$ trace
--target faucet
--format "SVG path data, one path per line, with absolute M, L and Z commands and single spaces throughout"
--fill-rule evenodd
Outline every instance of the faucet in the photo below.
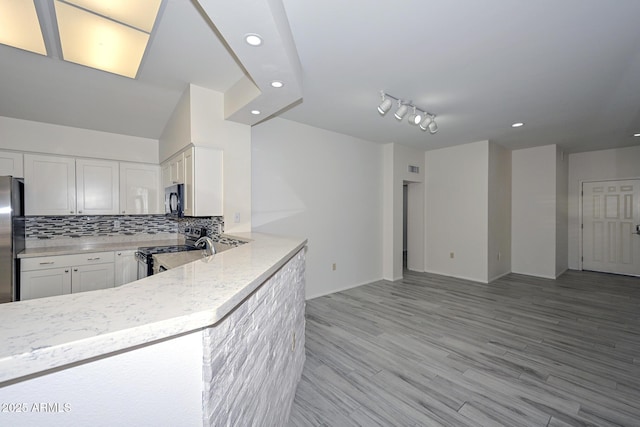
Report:
M 203 243 L 204 245 L 204 250 L 207 251 L 208 255 L 212 255 L 216 253 L 215 247 L 214 246 L 213 241 L 210 237 L 206 236 L 202 236 L 196 241 L 194 245 L 197 247 L 202 247 Z

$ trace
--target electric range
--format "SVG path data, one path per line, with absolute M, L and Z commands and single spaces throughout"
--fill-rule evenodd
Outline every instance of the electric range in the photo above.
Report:
M 185 228 L 185 244 L 175 245 L 139 247 L 135 255 L 138 262 L 138 279 L 153 275 L 154 270 L 153 261 L 153 255 L 159 254 L 180 252 L 185 251 L 202 250 L 202 248 L 196 248 L 195 243 L 200 237 L 208 235 L 206 228 Z

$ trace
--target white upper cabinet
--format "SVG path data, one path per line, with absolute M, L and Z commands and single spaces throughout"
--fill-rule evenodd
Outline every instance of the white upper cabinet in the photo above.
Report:
M 76 213 L 76 178 L 75 159 L 64 157 L 24 154 L 25 215 L 68 215 Z
M 184 194 L 184 216 L 223 216 L 223 150 L 200 147 L 191 147 L 183 152 L 184 158 L 185 179 Z
M 118 186 L 119 180 L 119 163 L 115 161 L 111 161 L 84 159 L 76 159 L 76 166 L 77 214 L 84 215 L 114 215 L 119 213 L 119 190 Z
M 161 185 L 162 189 L 163 189 L 172 185 L 171 178 L 171 164 L 168 162 L 166 162 L 161 165 L 162 187 Z
M 161 208 L 160 167 L 155 165 L 128 163 L 120 163 L 120 214 L 157 214 L 162 213 Z
M 184 183 L 183 206 L 185 216 L 223 216 L 223 150 L 203 147 L 189 147 L 162 164 L 163 186 L 167 186 L 178 183 Z
M 0 151 L 0 176 L 11 176 L 19 178 L 24 178 L 23 167 L 23 154 L 21 153 L 4 151 Z
M 117 214 L 119 210 L 118 184 L 119 180 L 119 162 L 87 159 L 77 159 L 67 157 L 24 154 L 25 208 L 26 215 L 104 215 Z

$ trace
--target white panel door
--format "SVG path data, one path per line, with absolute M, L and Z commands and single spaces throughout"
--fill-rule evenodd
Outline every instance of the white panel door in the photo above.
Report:
M 640 223 L 640 180 L 621 180 L 583 183 L 583 269 L 588 270 L 631 275 L 640 275 L 640 235 L 637 228 Z
M 103 215 L 118 214 L 119 208 L 119 166 L 118 162 L 86 159 L 76 159 L 76 166 L 77 198 L 77 213 L 84 215 Z
M 160 167 L 155 165 L 128 163 L 120 163 L 120 209 L 122 214 L 162 214 L 160 202 Z

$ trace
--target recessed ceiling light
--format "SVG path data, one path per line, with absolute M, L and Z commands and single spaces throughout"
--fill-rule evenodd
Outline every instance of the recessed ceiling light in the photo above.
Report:
M 276 80 L 271 82 L 271 86 L 274 88 L 282 88 L 284 85 L 285 84 L 281 81 Z
M 513 123 L 511 126 L 514 128 L 522 127 L 525 124 L 522 122 L 515 122 L 517 123 Z
M 262 38 L 257 34 L 250 33 L 245 35 L 245 42 L 252 46 L 260 46 L 262 43 Z
M 251 110 L 251 114 L 253 115 L 257 115 L 261 114 L 260 110 Z
M 636 137 L 640 137 L 640 133 L 636 133 L 632 136 Z

